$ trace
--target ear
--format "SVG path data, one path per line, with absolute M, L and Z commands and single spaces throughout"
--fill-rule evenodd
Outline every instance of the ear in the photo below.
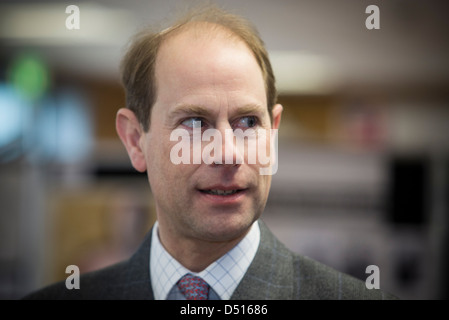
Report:
M 131 162 L 133 166 L 137 171 L 142 172 L 146 171 L 146 166 L 145 155 L 141 147 L 140 142 L 143 136 L 144 132 L 140 125 L 140 124 L 135 115 L 130 109 L 122 108 L 118 110 L 116 118 L 116 129 L 119 136 L 125 147 L 130 158 Z
M 272 112 L 272 118 L 273 120 L 272 129 L 279 129 L 280 122 L 281 120 L 281 116 L 283 109 L 282 105 L 281 104 L 277 104 L 273 107 Z

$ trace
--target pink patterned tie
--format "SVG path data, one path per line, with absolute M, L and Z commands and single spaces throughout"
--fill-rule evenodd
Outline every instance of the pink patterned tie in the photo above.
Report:
M 186 274 L 178 281 L 177 285 L 181 292 L 186 298 L 188 300 L 208 300 L 209 286 L 202 278 L 194 276 L 191 274 Z

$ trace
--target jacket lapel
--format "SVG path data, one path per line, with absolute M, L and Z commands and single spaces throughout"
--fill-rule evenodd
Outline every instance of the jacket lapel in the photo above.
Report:
M 125 299 L 150 300 L 154 300 L 154 296 L 152 288 L 150 273 L 149 260 L 151 247 L 152 229 L 147 234 L 143 242 L 139 248 L 129 260 L 126 266 L 126 284 L 123 288 L 122 296 L 127 298 Z
M 294 281 L 293 268 L 294 261 L 292 253 L 280 242 L 276 238 L 269 230 L 263 222 L 259 219 L 259 224 L 261 232 L 261 237 L 259 247 L 254 259 L 240 283 L 231 298 L 233 300 L 261 300 L 268 299 L 272 300 L 279 299 L 285 300 L 292 299 L 294 287 L 293 286 Z

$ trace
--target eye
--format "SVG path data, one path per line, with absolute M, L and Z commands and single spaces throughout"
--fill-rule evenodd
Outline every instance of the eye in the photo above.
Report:
M 237 120 L 236 127 L 239 128 L 244 128 L 242 129 L 250 128 L 254 127 L 258 125 L 258 121 L 257 117 L 253 116 L 245 116 Z
M 181 122 L 181 124 L 187 127 L 192 128 L 201 128 L 205 126 L 206 124 L 204 120 L 202 118 L 198 117 L 190 117 L 192 118 L 188 118 Z

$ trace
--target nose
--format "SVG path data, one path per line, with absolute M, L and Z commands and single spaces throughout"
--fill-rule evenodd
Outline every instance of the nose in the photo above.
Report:
M 210 155 L 211 152 L 208 152 L 210 156 L 208 163 L 213 166 L 228 166 L 232 167 L 241 165 L 244 160 L 244 156 L 242 152 L 236 145 L 236 141 L 233 129 L 228 122 L 224 122 L 226 123 L 221 124 L 215 128 L 214 137 L 214 141 L 212 142 L 214 146 L 213 151 L 213 155 Z

